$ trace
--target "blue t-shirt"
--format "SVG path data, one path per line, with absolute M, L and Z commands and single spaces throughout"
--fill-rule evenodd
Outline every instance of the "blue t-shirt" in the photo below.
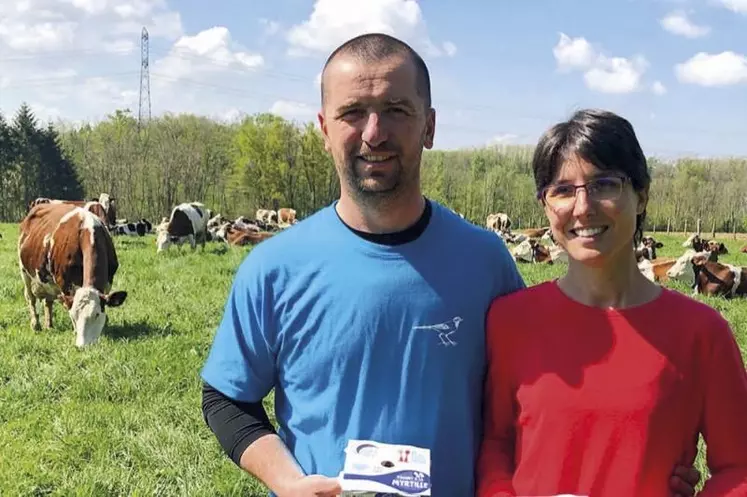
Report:
M 395 246 L 377 244 L 361 238 L 344 225 L 331 205 L 255 247 L 240 265 L 225 306 L 224 315 L 202 373 L 203 380 L 227 396 L 240 401 L 258 402 L 275 387 L 275 410 L 279 434 L 306 473 L 337 476 L 342 469 L 348 439 L 369 439 L 386 443 L 414 445 L 430 449 L 433 497 L 474 495 L 474 469 L 482 431 L 481 407 L 485 368 L 484 327 L 488 306 L 495 297 L 524 288 L 524 283 L 504 243 L 497 235 L 469 223 L 434 201 L 430 224 L 415 241 Z

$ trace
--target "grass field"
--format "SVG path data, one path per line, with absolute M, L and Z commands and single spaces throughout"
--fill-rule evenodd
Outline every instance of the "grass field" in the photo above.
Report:
M 23 296 L 16 255 L 17 225 L 0 224 L 0 369 L 0 496 L 227 496 L 266 495 L 261 485 L 235 467 L 223 454 L 201 417 L 199 371 L 210 345 L 234 272 L 249 249 L 231 249 L 208 243 L 206 253 L 174 250 L 156 257 L 154 238 L 115 238 L 121 265 L 113 287 L 130 292 L 124 306 L 109 311 L 109 324 L 99 344 L 82 351 L 74 347 L 71 323 L 60 305 L 55 306 L 54 329 L 32 333 Z M 747 300 L 706 299 L 708 303 L 723 312 L 734 328 L 743 353 L 747 357 Z M 520 266 L 528 284 L 535 284 L 562 274 L 563 266 Z M 683 235 L 656 235 L 666 246 L 658 251 L 660 257 L 681 255 Z M 747 265 L 747 255 L 737 252 L 742 242 L 723 237 L 731 253 L 722 259 L 734 264 Z M 271 398 L 266 400 L 267 409 L 272 412 Z

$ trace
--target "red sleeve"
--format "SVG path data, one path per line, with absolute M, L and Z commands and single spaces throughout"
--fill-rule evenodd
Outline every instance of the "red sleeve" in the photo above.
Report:
M 498 298 L 491 305 L 487 315 L 486 332 L 487 372 L 484 389 L 483 426 L 483 437 L 477 464 L 476 477 L 477 497 L 510 497 L 515 495 L 512 485 L 512 480 L 514 469 L 515 440 L 515 418 L 514 389 L 509 364 L 511 357 L 516 351 L 509 342 L 510 335 L 515 332 L 508 323 L 505 313 L 506 306 L 501 303 L 502 298 Z
M 704 347 L 705 359 L 702 373 L 706 379 L 701 428 L 706 444 L 707 463 L 711 477 L 706 483 L 699 497 L 743 497 L 747 495 L 747 372 L 737 344 L 727 322 L 723 320 L 718 328 L 709 332 L 710 347 Z

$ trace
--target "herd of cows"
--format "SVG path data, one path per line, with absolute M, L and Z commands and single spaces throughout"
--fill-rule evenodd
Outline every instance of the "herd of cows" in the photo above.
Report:
M 67 310 L 75 332 L 75 346 L 82 347 L 97 342 L 106 323 L 106 308 L 122 306 L 128 294 L 123 290 L 111 292 L 114 277 L 119 267 L 113 236 L 143 236 L 154 231 L 156 235 L 156 250 L 159 254 L 173 245 L 189 244 L 194 251 L 199 243 L 204 248 L 206 242 L 213 241 L 239 246 L 258 243 L 296 223 L 296 211 L 290 208 L 274 210 L 258 209 L 254 219 L 242 217 L 230 221 L 219 214 L 215 215 L 200 202 L 179 203 L 155 228 L 146 218 L 133 222 L 116 218 L 116 199 L 104 192 L 98 199 L 76 201 L 39 198 L 30 203 L 28 212 L 21 223 L 18 245 L 18 257 L 32 329 L 41 330 L 36 303 L 43 300 L 45 305 L 44 327 L 52 328 L 52 309 L 55 301 L 60 302 Z M 699 234 L 693 234 L 681 245 L 686 251 L 678 258 L 657 258 L 656 250 L 664 245 L 647 235 L 635 250 L 641 272 L 653 281 L 677 280 L 686 282 L 694 293 L 731 297 L 747 295 L 747 275 L 743 268 L 719 262 L 718 257 L 729 252 L 724 244 L 701 238 Z M 504 239 L 516 263 L 568 263 L 567 253 L 556 244 L 549 227 L 513 231 L 511 219 L 504 212 L 487 216 L 486 228 Z M 747 252 L 747 245 L 740 250 Z
M 729 264 L 719 262 L 719 256 L 729 253 L 724 243 L 705 239 L 696 233 L 689 236 L 682 244 L 685 253 L 676 258 L 658 258 L 656 251 L 665 245 L 651 236 L 645 236 L 639 245 L 634 249 L 639 268 L 644 275 L 652 281 L 660 282 L 671 281 L 683 281 L 697 294 L 726 297 L 747 296 L 747 269 Z M 495 213 L 487 215 L 486 228 L 494 232 L 503 239 L 510 248 L 514 261 L 521 263 L 543 263 L 568 262 L 568 255 L 560 246 L 556 245 L 549 227 L 524 229 L 515 232 L 511 230 L 511 220 L 506 213 Z M 739 250 L 747 254 L 747 244 Z
M 114 277 L 120 265 L 112 237 L 120 235 L 143 236 L 154 231 L 151 223 L 145 219 L 134 222 L 116 218 L 116 199 L 104 192 L 98 199 L 77 201 L 38 198 L 30 203 L 28 212 L 21 222 L 18 244 L 18 258 L 32 329 L 39 331 L 41 326 L 37 312 L 37 301 L 44 301 L 44 328 L 52 328 L 52 311 L 55 300 L 60 302 L 67 310 L 75 332 L 75 345 L 81 348 L 98 340 L 105 325 L 107 307 L 120 307 L 128 297 L 125 290 L 111 292 Z M 200 202 L 178 204 L 155 228 L 157 253 L 167 250 L 171 244 L 189 243 L 193 250 L 198 243 L 204 248 L 206 241 L 217 241 L 239 246 L 257 243 L 296 223 L 296 211 L 289 208 L 274 210 L 259 209 L 254 220 L 244 217 L 232 221 L 220 215 L 215 215 Z

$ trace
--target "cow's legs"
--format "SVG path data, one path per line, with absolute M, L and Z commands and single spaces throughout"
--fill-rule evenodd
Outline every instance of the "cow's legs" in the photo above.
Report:
M 31 279 L 22 268 L 21 271 L 24 284 L 24 296 L 27 303 L 31 321 L 31 326 L 34 331 L 39 331 L 41 329 L 38 316 L 36 309 L 36 298 L 33 294 L 31 288 Z
M 45 299 L 45 326 L 47 329 L 51 329 L 53 325 L 52 320 L 54 300 L 52 299 Z
M 191 234 L 188 237 L 189 242 L 192 250 L 195 250 L 196 248 L 196 244 L 195 235 Z

